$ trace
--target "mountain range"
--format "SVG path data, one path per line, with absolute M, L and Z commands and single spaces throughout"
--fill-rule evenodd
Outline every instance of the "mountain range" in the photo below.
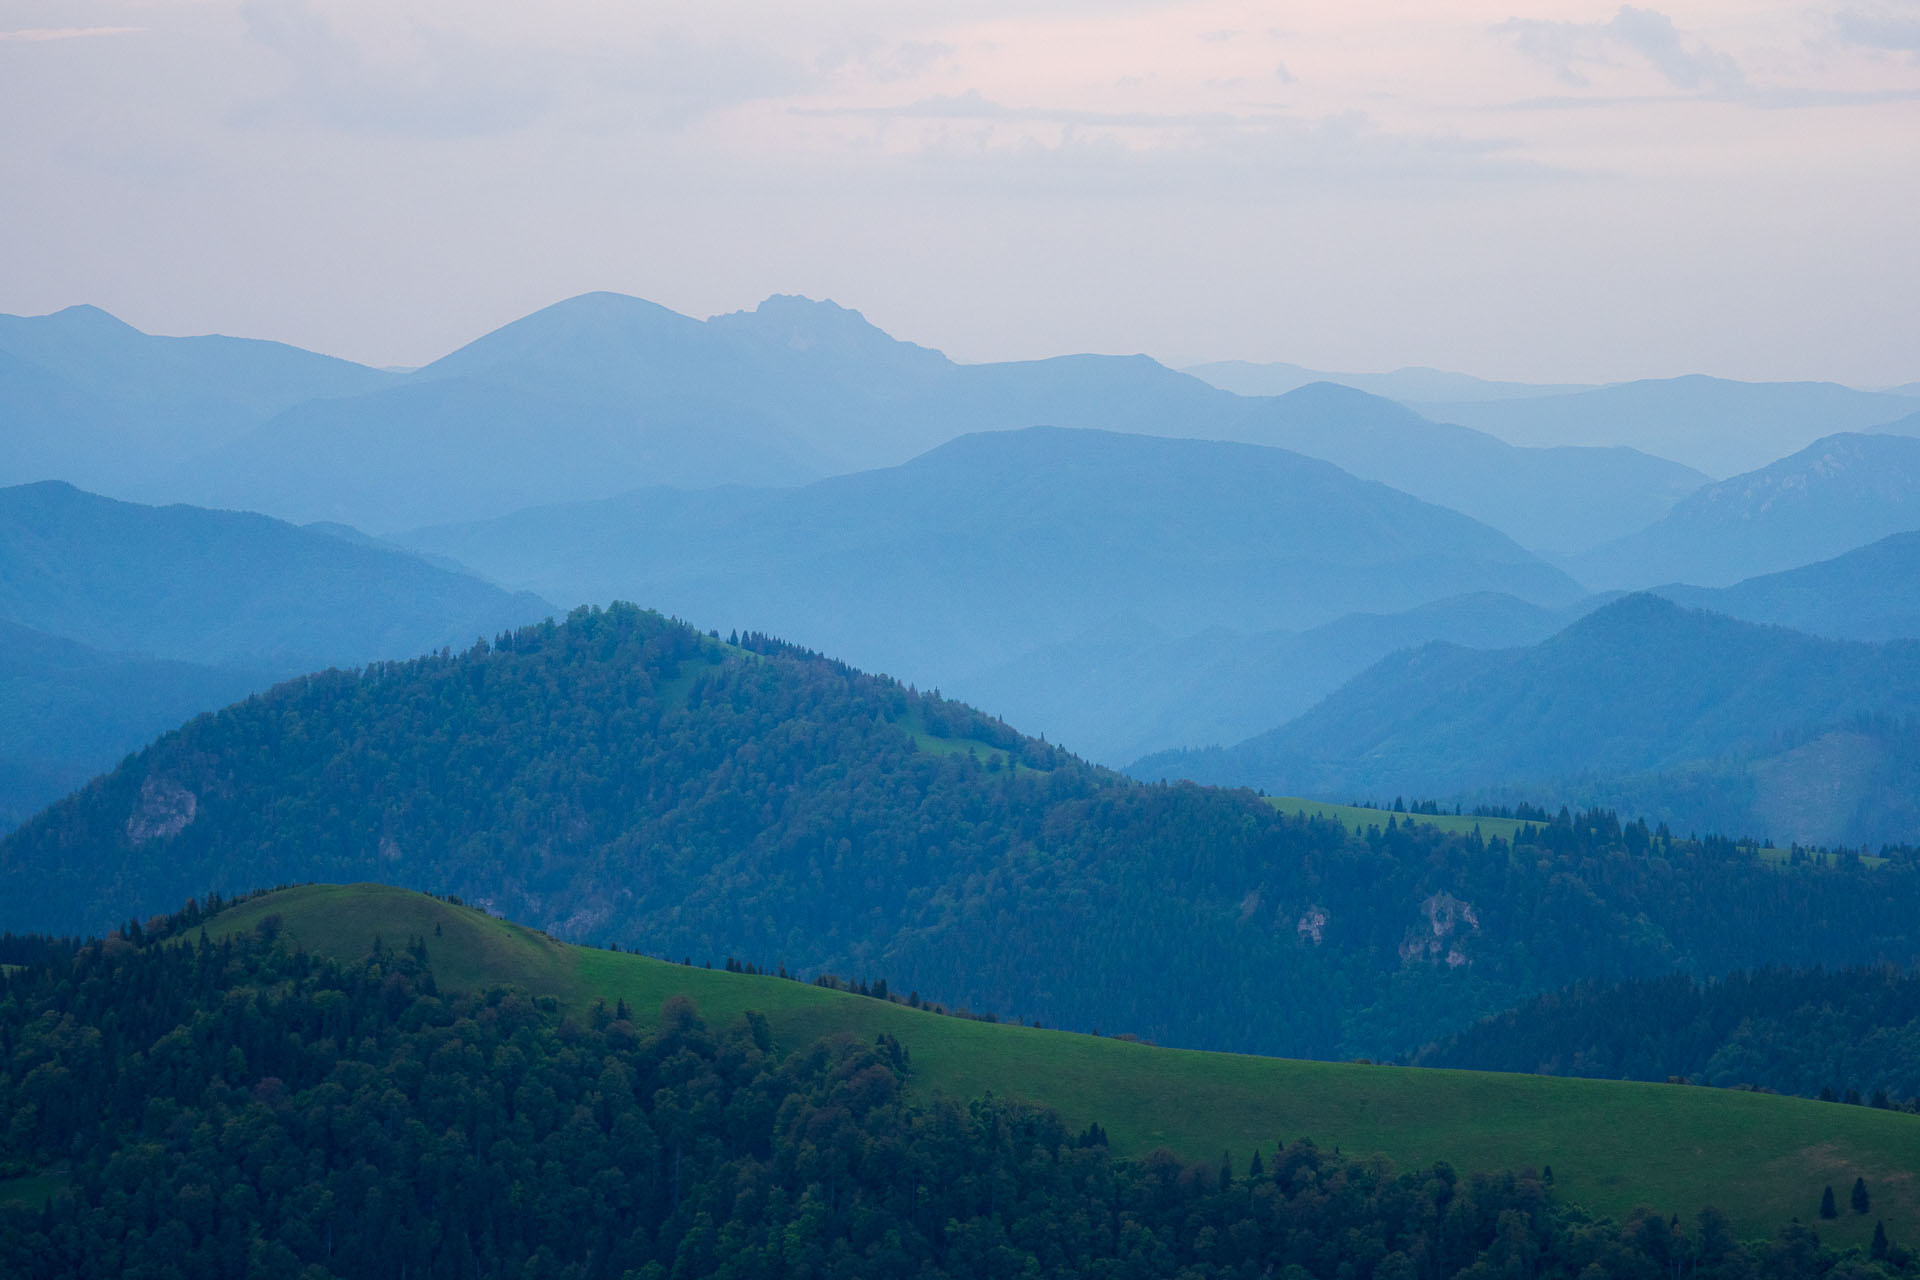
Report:
M 0 484 L 59 479 L 91 489 L 131 493 L 150 485 L 155 475 L 232 442 L 280 411 L 316 399 L 363 394 L 399 380 L 395 375 L 274 342 L 224 337 L 163 337 L 145 334 L 93 306 L 75 306 L 44 317 L 0 316 L 0 418 L 9 428 L 0 444 Z
M 1186 366 L 1182 370 L 1218 388 L 1244 396 L 1278 396 L 1318 381 L 1341 385 L 1400 402 L 1440 404 L 1561 395 L 1596 389 L 1590 384 L 1539 384 L 1484 379 L 1462 373 L 1416 366 L 1380 373 L 1324 372 L 1285 362 L 1253 362 L 1228 360 Z
M 1356 610 L 1410 608 L 1438 596 L 1493 590 L 1553 606 L 1582 595 L 1576 583 L 1489 527 L 1311 458 L 1279 449 L 1081 430 L 1035 428 L 965 436 L 901 466 L 825 480 L 794 490 L 645 491 L 612 501 L 525 511 L 501 520 L 400 534 L 403 545 L 458 561 L 496 580 L 567 600 L 638 599 L 681 616 L 772 632 L 916 682 L 951 680 L 1077 636 L 1091 619 L 1118 617 L 1255 631 L 1313 626 Z
M 0 491 L 0 618 L 104 650 L 211 664 L 238 663 L 305 671 L 334 663 L 405 657 L 490 635 L 551 612 L 546 602 L 431 565 L 398 548 L 364 545 L 255 514 L 179 506 L 149 507 L 101 497 L 49 481 Z
M 1516 445 L 1621 445 L 1668 457 L 1717 478 L 1752 471 L 1836 432 L 1920 431 L 1912 398 L 1895 393 L 1862 391 L 1832 383 L 1743 383 L 1696 374 L 1678 378 L 1635 381 L 1549 396 L 1414 402 L 1412 407 L 1426 415 L 1480 429 Z M 1888 425 L 1907 419 L 1902 428 Z
M 1900 532 L 1920 529 L 1920 440 L 1910 435 L 1845 433 L 1823 438 L 1804 449 L 1755 471 L 1700 488 L 1647 528 L 1563 561 L 1572 574 L 1594 588 L 1642 588 L 1675 581 L 1711 588 L 1826 560 Z M 1920 433 L 1920 413 L 1890 425 Z
M 1102 763 L 1118 767 L 1157 751 L 1245 739 L 1303 713 L 1375 662 L 1399 650 L 1440 640 L 1476 649 L 1500 649 L 1537 642 L 1607 600 L 1595 596 L 1551 608 L 1501 593 L 1484 592 L 1446 598 L 1395 613 L 1356 612 L 1305 630 L 1249 634 L 1222 626 L 1186 636 L 1170 636 L 1146 618 L 1118 618 L 1061 642 L 947 682 L 946 690 L 978 705 L 993 707 L 1021 724 Z
M 11 478 L 95 480 L 115 496 L 264 511 L 296 522 L 333 521 L 378 531 L 499 516 L 523 507 L 610 497 L 642 487 L 785 486 L 835 474 L 895 465 L 963 434 L 1044 425 L 1239 441 L 1292 448 L 1477 517 L 1531 547 L 1570 553 L 1644 527 L 1707 478 L 1689 468 L 1630 450 L 1516 449 L 1482 432 L 1430 422 L 1385 400 L 1325 384 L 1276 398 L 1237 397 L 1143 357 L 1085 356 L 970 366 L 883 333 L 851 309 L 778 295 L 753 310 L 698 321 L 636 298 L 599 292 L 571 299 L 522 318 L 408 374 L 371 370 L 269 344 L 147 337 L 93 309 L 9 321 L 0 338 L 0 393 L 19 408 Z M 128 381 L 121 366 L 166 365 L 194 353 L 192 377 L 139 383 L 147 418 L 127 426 L 54 371 L 84 371 L 93 328 L 112 330 L 116 364 L 84 379 L 90 388 Z M 106 470 L 76 456 L 88 439 L 124 441 Z M 289 366 L 288 382 L 270 396 L 259 386 L 273 359 Z
M 1755 622 L 1768 623 L 1829 638 L 1874 641 L 1920 637 L 1920 530 L 1893 535 L 1828 560 L 1752 578 L 1719 589 L 1677 585 L 1656 588 L 1657 593 L 1677 602 Z
M 1392 654 L 1310 711 L 1232 748 L 1165 753 L 1140 760 L 1130 772 L 1305 795 L 1462 795 L 1499 789 L 1602 802 L 1689 826 L 1807 841 L 1905 840 L 1915 828 L 1914 784 L 1920 781 L 1911 725 L 1920 712 L 1920 641 L 1876 645 L 1825 640 L 1692 610 L 1644 593 L 1614 602 L 1534 646 L 1486 652 L 1440 643 Z

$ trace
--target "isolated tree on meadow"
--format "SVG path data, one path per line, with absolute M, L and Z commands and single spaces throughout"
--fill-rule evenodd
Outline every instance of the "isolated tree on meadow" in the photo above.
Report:
M 1832 1219 L 1837 1217 L 1837 1209 L 1832 1187 L 1828 1185 L 1824 1190 L 1818 1215 L 1823 1219 Z
M 1851 1192 L 1851 1207 L 1856 1214 L 1866 1214 L 1870 1207 L 1870 1197 L 1863 1178 L 1857 1176 Z

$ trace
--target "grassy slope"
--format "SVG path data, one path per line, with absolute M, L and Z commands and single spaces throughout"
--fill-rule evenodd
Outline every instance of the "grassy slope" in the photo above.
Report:
M 1320 802 L 1297 797 L 1268 797 L 1268 802 L 1283 813 L 1292 814 L 1305 813 L 1313 817 L 1338 821 L 1355 832 L 1362 832 L 1370 825 L 1384 827 L 1390 817 L 1402 823 L 1410 821 L 1434 826 L 1451 833 L 1468 835 L 1477 827 L 1486 838 L 1498 836 L 1510 841 L 1524 824 L 1521 820 L 1467 816 L 1397 813 L 1390 810 Z
M 1842 1206 L 1855 1176 L 1863 1176 L 1874 1196 L 1874 1213 L 1817 1225 L 1832 1244 L 1864 1244 L 1881 1216 L 1896 1239 L 1920 1239 L 1920 1117 L 1856 1107 L 1693 1087 L 1283 1060 L 1159 1048 L 1107 1038 L 951 1018 L 782 979 L 733 974 L 560 944 L 537 932 L 407 891 L 366 885 L 300 887 L 250 901 L 222 916 L 216 932 L 240 932 L 277 913 L 289 938 L 321 952 L 363 955 L 376 935 L 395 945 L 424 936 L 439 981 L 450 989 L 511 982 L 579 1006 L 597 997 L 624 999 L 643 1017 L 672 994 L 690 995 L 711 1023 L 724 1024 L 749 1008 L 764 1011 L 784 1044 L 835 1031 L 895 1034 L 912 1054 L 915 1087 L 965 1097 L 992 1091 L 1055 1106 L 1076 1127 L 1098 1118 L 1121 1153 L 1138 1154 L 1163 1144 L 1191 1158 L 1215 1159 L 1227 1149 L 1242 1168 L 1254 1147 L 1304 1136 L 1351 1153 L 1384 1153 L 1403 1166 L 1444 1159 L 1464 1170 L 1552 1165 L 1561 1195 L 1616 1217 L 1643 1202 L 1686 1217 L 1708 1202 L 1726 1211 L 1744 1235 L 1767 1234 L 1790 1217 L 1815 1222 L 1821 1188 L 1831 1183 Z
M 1486 839 L 1498 836 L 1511 842 L 1521 827 L 1528 824 L 1522 820 L 1445 814 L 1437 815 L 1399 813 L 1383 809 L 1321 802 L 1298 797 L 1268 797 L 1268 802 L 1281 812 L 1293 815 L 1304 813 L 1314 817 L 1338 821 L 1356 833 L 1363 833 L 1369 825 L 1384 827 L 1390 817 L 1404 824 L 1409 821 L 1432 825 L 1453 834 L 1468 834 L 1477 827 Z M 1790 850 L 1767 846 L 1757 850 L 1758 856 L 1769 863 L 1784 865 L 1790 860 Z M 1863 854 L 1862 862 L 1871 869 L 1884 865 L 1887 858 Z

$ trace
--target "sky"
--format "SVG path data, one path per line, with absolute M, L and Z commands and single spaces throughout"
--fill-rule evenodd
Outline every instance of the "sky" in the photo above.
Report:
M 1889 385 L 1920 377 L 1920 0 L 1635 5 L 1458 0 L 1321 3 L 866 0 L 324 0 L 0 0 L 0 311 L 29 315 L 90 301 L 153 333 L 223 332 L 276 339 L 378 365 L 417 365 L 535 308 L 589 289 L 618 289 L 699 317 L 749 307 L 776 291 L 837 300 L 894 334 L 970 361 L 1141 350 L 1174 365 L 1217 359 L 1278 360 L 1347 372 L 1424 365 L 1532 381 L 1602 381 L 1692 373 Z

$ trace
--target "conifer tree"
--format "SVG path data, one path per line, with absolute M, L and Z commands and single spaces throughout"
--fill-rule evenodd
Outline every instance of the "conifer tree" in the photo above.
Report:
M 1870 1250 L 1871 1257 L 1876 1260 L 1884 1260 L 1888 1253 L 1890 1245 L 1884 1227 L 1884 1221 L 1878 1221 L 1871 1241 Z
M 1851 1192 L 1851 1207 L 1856 1214 L 1866 1214 L 1870 1207 L 1870 1197 L 1863 1178 L 1857 1176 Z
M 1832 1219 L 1837 1217 L 1837 1209 L 1832 1187 L 1829 1185 L 1824 1188 L 1819 1214 L 1822 1219 Z

